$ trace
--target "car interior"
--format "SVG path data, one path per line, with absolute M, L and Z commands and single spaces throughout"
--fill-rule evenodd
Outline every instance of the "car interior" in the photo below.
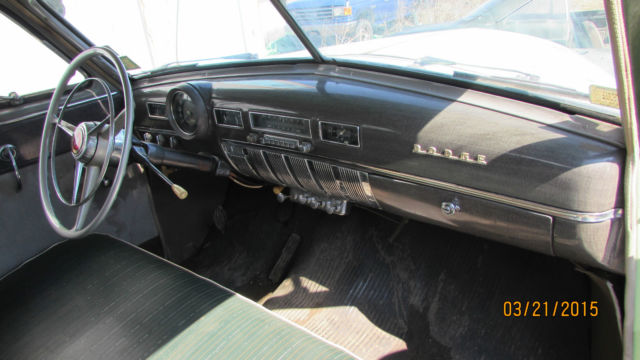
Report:
M 0 98 L 0 359 L 150 358 L 482 359 L 610 359 L 623 357 L 627 247 L 625 173 L 628 145 L 620 118 L 512 90 L 390 67 L 386 69 L 354 62 L 319 61 L 311 43 L 286 9 L 286 1 L 270 1 L 311 54 L 310 59 L 170 67 L 133 77 L 127 59 L 110 46 L 95 46 L 44 1 L 2 0 L 0 12 L 70 63 L 53 90 Z

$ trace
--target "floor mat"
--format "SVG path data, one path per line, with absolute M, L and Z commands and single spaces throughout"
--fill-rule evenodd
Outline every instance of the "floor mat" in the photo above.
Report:
M 255 301 L 276 288 L 277 284 L 273 284 L 267 277 L 292 231 L 290 220 L 293 214 L 293 205 L 289 202 L 282 204 L 276 202 L 274 194 L 268 189 L 248 191 L 232 184 L 229 189 L 225 206 L 227 219 L 222 231 L 213 228 L 199 253 L 182 264 L 187 268 Z
M 390 358 L 453 359 L 500 359 L 504 358 L 533 359 L 574 358 L 587 359 L 589 355 L 589 320 L 582 318 L 547 319 L 543 318 L 506 318 L 502 312 L 506 300 L 588 300 L 587 279 L 566 262 L 432 226 L 412 222 L 400 224 L 355 208 L 348 217 L 327 216 L 316 212 L 307 214 L 298 225 L 303 241 L 288 277 L 276 290 L 260 300 L 264 306 L 366 359 Z
M 230 216 L 224 233 L 213 231 L 210 240 L 200 254 L 184 265 L 260 303 L 267 308 L 366 359 L 522 359 L 589 358 L 590 319 L 584 318 L 504 317 L 504 301 L 524 301 L 589 300 L 589 281 L 567 261 L 542 255 L 430 225 L 413 222 L 402 224 L 402 220 L 386 215 L 381 216 L 365 209 L 353 208 L 348 216 L 329 215 L 300 206 L 276 203 L 273 194 L 268 190 L 250 192 L 231 188 L 225 206 Z M 298 233 L 302 239 L 282 284 L 274 284 L 267 278 L 291 233 Z

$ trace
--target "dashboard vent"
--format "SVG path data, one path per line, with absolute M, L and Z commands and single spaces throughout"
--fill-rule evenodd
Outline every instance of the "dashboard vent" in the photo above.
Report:
M 295 187 L 300 187 L 299 183 L 296 181 L 290 172 L 285 160 L 285 155 L 269 152 L 263 151 L 263 152 L 272 168 L 274 173 L 277 174 L 278 178 L 281 179 L 283 184 Z
M 288 159 L 291 166 L 291 169 L 294 175 L 300 184 L 304 189 L 312 192 L 318 194 L 323 194 L 324 192 L 315 181 L 310 168 L 308 161 L 302 158 L 291 156 L 287 156 Z
M 216 108 L 214 110 L 214 115 L 215 121 L 217 125 L 222 126 L 238 128 L 243 128 L 242 115 L 241 111 L 237 110 L 233 110 Z
M 322 141 L 340 144 L 349 146 L 358 147 L 360 146 L 359 139 L 359 126 L 341 124 L 321 121 L 320 124 L 320 133 Z
M 308 191 L 314 194 L 329 196 L 333 198 L 350 200 L 354 202 L 380 208 L 373 194 L 367 173 L 322 161 L 302 157 L 283 154 L 265 150 L 252 146 L 248 146 L 227 141 L 222 141 L 222 148 L 234 168 L 244 175 L 261 179 L 274 184 L 283 185 Z
M 269 182 L 276 184 L 285 185 L 273 172 L 269 166 L 266 160 L 262 151 L 255 149 L 247 149 L 247 159 L 251 165 L 255 168 L 259 176 Z
M 154 103 L 148 102 L 150 103 L 147 103 L 148 116 L 151 118 L 167 119 L 166 112 L 166 105 L 163 103 Z

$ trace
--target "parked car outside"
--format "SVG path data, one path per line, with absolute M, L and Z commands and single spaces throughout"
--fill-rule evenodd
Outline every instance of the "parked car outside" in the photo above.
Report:
M 338 44 L 348 42 L 368 40 L 372 38 L 375 33 L 381 33 L 393 27 L 396 22 L 412 16 L 408 9 L 414 5 L 415 0 L 375 0 L 371 1 L 365 0 L 295 0 L 287 3 L 286 7 L 296 19 L 301 26 L 318 42 L 328 45 Z

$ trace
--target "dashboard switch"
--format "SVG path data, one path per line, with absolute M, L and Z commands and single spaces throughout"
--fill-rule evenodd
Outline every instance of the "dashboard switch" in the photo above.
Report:
M 299 150 L 304 153 L 307 153 L 311 151 L 312 149 L 313 148 L 311 143 L 307 142 L 301 142 L 298 146 L 298 150 Z
M 164 146 L 166 143 L 166 138 L 161 134 L 160 134 L 156 136 L 156 143 L 161 146 Z
M 247 136 L 247 142 L 255 144 L 259 142 L 260 138 L 259 138 L 258 134 L 252 133 L 248 135 Z
M 171 149 L 176 149 L 178 146 L 178 140 L 175 136 L 171 136 L 169 139 L 169 145 Z
M 450 202 L 442 202 L 441 206 L 441 210 L 444 215 L 451 216 L 455 214 L 456 212 L 460 211 L 460 207 L 456 203 Z

